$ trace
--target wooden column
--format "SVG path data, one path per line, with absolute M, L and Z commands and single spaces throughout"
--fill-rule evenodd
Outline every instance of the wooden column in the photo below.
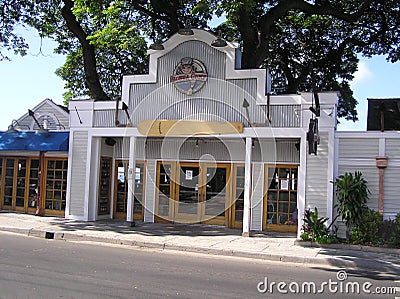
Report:
M 387 166 L 388 157 L 378 157 L 380 156 L 376 157 L 376 166 L 379 170 L 379 195 L 378 210 L 380 215 L 383 215 L 384 211 L 384 171 Z
M 44 172 L 45 166 L 45 153 L 44 151 L 40 151 L 39 158 L 39 181 L 37 198 L 38 197 L 35 215 L 38 216 L 43 216 L 44 214 L 44 192 L 46 191 L 45 180 L 45 175 L 48 175 Z

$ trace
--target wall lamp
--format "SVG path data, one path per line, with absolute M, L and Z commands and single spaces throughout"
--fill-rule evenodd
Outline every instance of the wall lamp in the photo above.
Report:
M 129 108 L 124 101 L 122 104 L 122 109 L 125 113 L 127 117 L 128 121 L 128 125 L 131 126 L 132 126 L 132 124 L 128 110 L 129 110 Z
M 163 50 L 165 49 L 161 42 L 162 41 L 156 41 L 148 47 L 150 48 L 148 49 L 155 50 Z
M 182 35 L 193 35 L 194 33 L 192 29 L 191 29 L 188 21 L 186 21 L 185 24 L 184 28 L 180 28 L 178 31 L 179 34 Z
M 211 44 L 211 46 L 216 47 L 223 47 L 227 46 L 227 42 L 223 39 L 222 38 L 222 33 L 220 29 L 218 33 L 217 39 L 214 40 Z
M 46 132 L 49 130 L 47 130 L 40 124 L 35 116 L 35 112 L 29 109 L 28 108 L 28 113 L 30 117 L 32 117 L 39 129 L 38 132 Z

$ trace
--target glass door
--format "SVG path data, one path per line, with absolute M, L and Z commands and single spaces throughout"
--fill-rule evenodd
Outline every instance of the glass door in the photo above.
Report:
M 114 209 L 113 218 L 120 219 L 125 219 L 127 211 L 127 203 L 129 190 L 128 183 L 128 161 L 123 161 L 119 160 L 121 161 L 116 161 L 115 172 L 115 181 L 114 204 Z M 135 172 L 134 170 L 135 182 L 135 191 L 133 216 L 134 220 L 143 220 L 144 212 L 143 204 L 144 196 L 144 186 L 145 170 L 145 166 L 144 162 L 136 161 Z
M 201 203 L 203 208 L 201 212 L 201 221 L 209 224 L 224 225 L 228 225 L 228 217 L 226 217 L 230 206 L 229 199 L 229 189 L 227 188 L 230 175 L 230 164 L 221 164 L 207 165 L 203 165 L 204 173 L 202 179 Z
M 100 161 L 100 165 L 98 198 L 98 215 L 109 215 L 110 213 L 111 186 L 112 161 L 112 159 L 107 157 L 101 157 Z
M 50 215 L 63 216 L 64 214 L 66 202 L 67 173 L 68 165 L 68 160 L 63 158 L 47 158 L 45 163 L 46 167 L 46 171 L 45 184 L 46 187 L 44 199 L 44 203 L 45 211 L 46 215 Z
M 3 209 L 10 209 L 10 211 L 13 207 L 13 200 L 14 180 L 14 165 L 15 159 L 10 158 L 6 158 L 8 159 L 5 159 L 5 171 L 4 190 L 3 205 Z
M 21 211 L 25 211 L 26 186 L 27 166 L 27 159 L 21 159 L 7 158 L 5 164 L 5 177 L 4 186 L 3 209 L 16 210 Z
M 199 223 L 201 219 L 201 208 L 200 203 L 205 195 L 201 187 L 201 169 L 198 163 L 180 163 L 178 169 L 179 184 L 176 189 L 177 201 L 176 199 L 175 219 L 173 219 L 177 222 L 190 223 Z
M 120 219 L 126 219 L 127 203 L 128 185 L 127 181 L 128 167 L 128 161 L 116 161 L 115 177 L 115 181 L 114 206 L 114 211 L 113 218 Z
M 234 177 L 234 185 L 233 190 L 234 194 L 232 206 L 232 227 L 235 228 L 241 229 L 243 224 L 244 197 L 245 169 L 244 165 L 235 165 L 233 179 Z
M 297 188 L 298 166 L 289 165 L 273 166 L 267 166 L 265 171 L 266 175 L 266 184 L 265 184 L 267 191 L 264 201 L 264 214 L 263 229 L 279 231 L 296 232 L 297 230 L 298 219 L 297 202 Z
M 157 166 L 157 188 L 155 216 L 155 221 L 160 222 L 169 222 L 173 221 L 174 207 L 174 185 L 172 177 L 174 165 L 173 163 L 163 162 L 164 163 L 159 162 Z

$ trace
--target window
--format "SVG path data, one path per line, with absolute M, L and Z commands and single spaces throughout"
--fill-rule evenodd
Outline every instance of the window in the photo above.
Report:
M 67 177 L 67 173 L 68 161 L 65 159 L 48 159 L 47 162 L 46 190 L 45 195 L 45 209 L 50 210 L 62 212 L 65 210 L 66 192 Z
M 142 162 L 136 162 L 135 171 L 135 180 L 134 201 L 134 219 L 138 220 L 142 220 L 143 218 L 143 210 L 144 190 L 145 168 L 145 164 Z
M 110 208 L 111 186 L 111 158 L 102 157 L 100 163 L 100 170 L 99 187 L 98 210 L 98 215 L 106 215 L 110 213 Z
M 235 206 L 235 221 L 237 221 L 241 222 L 243 219 L 244 199 L 244 195 L 245 167 L 243 166 L 237 166 L 236 171 L 236 179 Z
M 32 159 L 30 162 L 30 167 L 29 174 L 30 172 L 29 181 L 29 193 L 28 197 L 29 199 L 28 204 L 28 208 L 36 208 L 37 206 L 38 201 L 39 181 L 39 160 L 37 159 Z
M 297 166 L 267 166 L 266 187 L 267 185 L 266 204 L 266 214 L 264 227 L 270 225 L 282 225 L 297 226 L 297 181 L 298 173 Z
M 161 216 L 162 217 L 168 218 L 169 214 L 170 205 L 170 199 L 172 195 L 171 192 L 171 179 L 170 181 L 171 175 L 172 165 L 170 164 L 159 164 L 158 193 L 158 206 L 157 215 Z

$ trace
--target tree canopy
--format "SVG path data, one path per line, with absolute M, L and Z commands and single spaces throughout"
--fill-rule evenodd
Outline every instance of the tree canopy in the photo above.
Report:
M 65 98 L 87 95 L 96 100 L 109 100 L 121 96 L 121 75 L 148 72 L 147 45 L 155 41 L 163 41 L 185 26 L 209 30 L 214 33 L 221 32 L 224 38 L 239 41 L 242 51 L 242 68 L 268 67 L 272 76 L 274 93 L 291 93 L 313 90 L 339 90 L 342 96 L 339 103 L 338 116 L 353 120 L 357 119 L 356 102 L 349 84 L 357 68 L 358 56 L 386 55 L 389 62 L 399 61 L 400 15 L 398 0 L 296 0 L 286 1 L 274 0 L 266 1 L 244 0 L 231 1 L 191 0 L 81 0 L 45 1 L 1 0 L 0 5 L 0 59 L 8 59 L 3 50 L 9 50 L 24 55 L 28 46 L 21 37 L 16 34 L 14 29 L 16 25 L 34 26 L 42 37 L 50 37 L 59 43 L 56 52 L 67 55 L 66 63 L 55 72 L 66 81 L 67 92 Z M 210 21 L 215 16 L 223 16 L 224 22 L 211 29 Z

